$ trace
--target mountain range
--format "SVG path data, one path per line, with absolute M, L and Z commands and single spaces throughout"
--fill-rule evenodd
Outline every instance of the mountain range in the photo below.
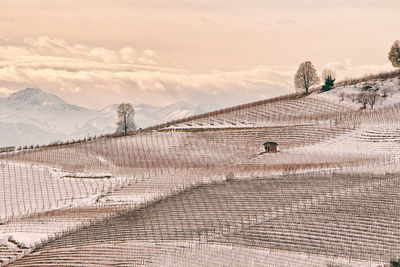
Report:
M 89 136 L 99 135 L 114 132 L 117 119 L 117 109 L 119 104 L 113 104 L 100 109 L 89 109 L 68 103 L 62 99 L 55 95 L 47 93 L 39 89 L 31 88 L 26 89 L 16 92 L 5 98 L 0 98 L 0 147 L 8 146 L 33 145 L 49 144 L 56 141 L 77 139 Z M 221 107 L 215 104 L 195 105 L 182 101 L 166 106 L 160 107 L 147 104 L 141 104 L 134 106 L 136 112 L 135 121 L 138 128 L 142 128 L 172 120 L 219 109 Z

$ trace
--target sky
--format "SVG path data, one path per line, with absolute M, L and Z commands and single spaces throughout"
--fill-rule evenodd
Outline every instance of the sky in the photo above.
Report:
M 114 103 L 129 102 L 133 104 L 143 103 L 163 106 L 179 101 L 186 101 L 193 104 L 215 103 L 225 107 L 294 92 L 293 77 L 300 63 L 307 60 L 311 60 L 320 74 L 325 67 L 336 70 L 338 80 L 393 69 L 387 58 L 388 51 L 395 40 L 400 39 L 400 1 L 395 0 L 242 0 L 64 0 L 0 0 L 0 97 L 6 97 L 13 92 L 29 87 L 38 88 L 57 95 L 71 103 L 91 108 L 100 108 Z

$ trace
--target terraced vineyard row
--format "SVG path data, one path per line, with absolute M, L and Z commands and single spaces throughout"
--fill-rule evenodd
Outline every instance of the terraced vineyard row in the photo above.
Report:
M 329 101 L 319 97 L 295 94 L 271 100 L 266 100 L 193 117 L 153 127 L 130 136 L 101 138 L 73 144 L 2 153 L 0 159 L 0 265 L 31 266 L 55 265 L 92 266 L 104 265 L 169 266 L 211 266 L 233 257 L 226 262 L 232 266 L 293 266 L 322 266 L 330 264 L 345 266 L 374 266 L 400 254 L 396 241 L 400 235 L 398 194 L 400 157 L 399 106 L 387 107 L 383 109 L 359 111 L 335 101 Z M 278 153 L 266 153 L 262 144 L 267 141 L 278 142 Z M 203 260 L 196 260 L 203 254 Z
M 50 242 L 12 265 L 17 266 L 24 265 L 37 266 L 41 264 L 75 264 L 85 266 L 100 264 L 148 263 L 154 262 L 168 252 L 179 250 L 180 246 L 191 242 L 207 244 L 224 244 L 230 246 L 242 245 L 250 249 L 257 247 L 343 257 L 349 256 L 366 260 L 385 260 L 399 250 L 394 242 L 400 233 L 397 217 L 387 220 L 400 207 L 392 200 L 398 198 L 398 193 L 392 188 L 400 183 L 400 177 L 362 177 L 343 175 L 333 177 L 308 175 L 271 178 L 257 180 L 232 182 L 207 186 L 201 186 L 137 210 L 131 211 L 101 223 L 97 223 Z M 380 201 L 368 198 L 383 195 Z M 110 257 L 100 257 L 105 249 Z M 144 245 L 141 249 L 138 244 Z
M 294 124 L 302 122 L 313 121 L 317 119 L 325 119 L 351 111 L 348 107 L 332 102 L 320 99 L 316 99 L 309 97 L 297 96 L 299 97 L 264 104 L 262 103 L 249 107 L 245 107 L 231 111 L 227 111 L 223 113 L 204 117 L 170 125 L 168 127 L 169 129 L 190 128 L 206 128 L 243 127 L 255 125 L 271 125 Z

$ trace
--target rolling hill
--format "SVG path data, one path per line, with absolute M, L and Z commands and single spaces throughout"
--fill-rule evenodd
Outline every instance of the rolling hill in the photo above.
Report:
M 44 147 L 0 154 L 0 236 L 0 257 L 2 265 L 19 266 L 67 265 L 80 266 L 128 265 L 135 266 L 379 266 L 400 257 L 399 234 L 400 132 L 399 73 L 394 73 L 389 77 L 350 82 L 325 93 L 314 92 L 308 95 L 298 93 L 193 116 L 156 125 L 127 136 L 95 138 L 85 142 Z M 342 100 L 341 91 L 352 93 L 368 92 L 383 95 L 383 88 L 394 87 L 393 95 L 383 96 L 375 107 L 363 109 L 349 98 Z M 263 146 L 264 141 L 277 141 L 279 149 L 278 153 L 265 153 Z M 376 88 L 365 89 L 365 82 L 376 84 Z

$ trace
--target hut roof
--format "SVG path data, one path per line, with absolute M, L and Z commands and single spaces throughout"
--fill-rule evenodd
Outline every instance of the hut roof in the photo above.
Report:
M 275 145 L 275 146 L 279 144 L 275 142 L 265 142 L 264 145 L 268 145 L 267 144 L 271 145 Z

